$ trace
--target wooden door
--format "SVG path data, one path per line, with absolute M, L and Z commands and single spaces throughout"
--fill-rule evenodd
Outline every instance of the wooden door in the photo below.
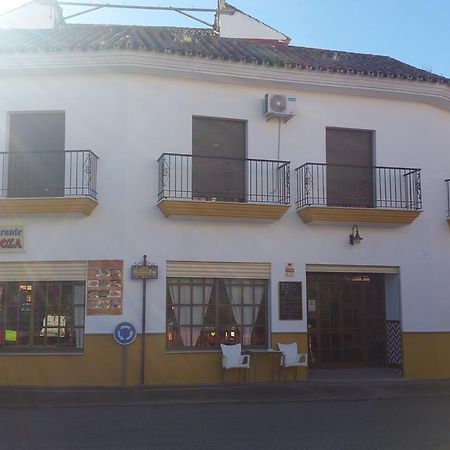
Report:
M 194 198 L 228 201 L 245 201 L 245 193 L 246 179 L 245 175 L 246 141 L 246 123 L 242 121 L 193 117 L 192 146 L 192 190 Z
M 332 206 L 355 207 L 373 207 L 373 151 L 372 147 L 373 136 L 371 131 L 363 130 L 355 130 L 332 128 L 326 128 L 326 151 L 327 173 L 326 179 L 327 187 L 327 205 Z
M 308 332 L 311 367 L 385 367 L 387 363 L 385 316 L 384 275 L 380 274 L 314 274 L 307 274 L 308 310 Z
M 65 157 L 64 151 L 65 141 L 65 118 L 64 113 L 13 113 L 10 117 L 8 180 L 8 197 L 60 197 L 64 195 Z

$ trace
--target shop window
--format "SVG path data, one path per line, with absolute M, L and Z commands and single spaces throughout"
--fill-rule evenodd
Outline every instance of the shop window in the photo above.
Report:
M 83 349 L 84 339 L 85 284 L 81 282 L 51 282 L 44 281 L 40 282 L 6 282 L 0 283 L 0 351 L 32 352 L 65 351 L 79 351 Z
M 239 343 L 247 347 L 267 347 L 268 342 L 267 297 L 267 281 L 258 279 L 225 279 L 203 278 L 175 278 L 167 278 L 167 348 L 189 348 L 193 349 L 208 348 L 218 348 L 220 343 L 234 344 Z

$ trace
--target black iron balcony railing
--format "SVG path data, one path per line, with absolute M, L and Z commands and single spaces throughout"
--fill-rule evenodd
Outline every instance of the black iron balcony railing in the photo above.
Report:
M 420 169 L 384 167 L 337 165 L 321 163 L 306 163 L 296 169 L 297 177 L 297 207 L 312 206 L 328 206 L 374 208 L 387 208 L 411 210 L 420 210 L 422 206 L 421 184 Z
M 447 217 L 450 218 L 450 179 L 446 179 L 445 182 L 446 182 L 447 190 Z
M 244 159 L 209 157 L 164 153 L 158 160 L 159 175 L 158 180 L 158 201 L 165 199 L 181 199 L 238 202 L 255 203 L 267 203 L 287 205 L 290 203 L 290 162 L 282 161 L 255 159 Z
M 98 157 L 91 150 L 75 150 L 77 151 L 15 152 L 0 152 L 0 198 L 65 197 L 79 196 L 97 198 L 97 163 Z

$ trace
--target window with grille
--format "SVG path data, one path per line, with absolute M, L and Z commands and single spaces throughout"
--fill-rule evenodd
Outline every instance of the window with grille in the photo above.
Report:
M 167 278 L 167 348 L 217 348 L 220 343 L 240 343 L 244 346 L 251 347 L 266 347 L 268 339 L 267 324 L 267 280 L 255 279 Z
M 54 350 L 59 351 L 82 351 L 84 343 L 85 289 L 85 282 L 55 281 L 21 282 L 6 282 L 0 283 L 0 351 L 41 351 L 46 352 Z

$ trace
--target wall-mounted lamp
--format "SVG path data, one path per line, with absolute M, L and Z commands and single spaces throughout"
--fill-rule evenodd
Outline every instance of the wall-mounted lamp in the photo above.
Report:
M 357 225 L 353 225 L 352 229 L 352 233 L 353 234 L 349 235 L 349 239 L 350 245 L 356 245 L 360 244 L 363 239 L 362 238 L 359 234 L 358 226 Z

